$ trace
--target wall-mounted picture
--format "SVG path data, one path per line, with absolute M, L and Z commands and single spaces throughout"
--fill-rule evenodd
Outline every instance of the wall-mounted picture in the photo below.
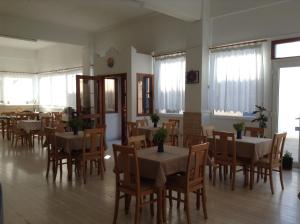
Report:
M 199 83 L 199 71 L 193 70 L 191 70 L 187 72 L 186 75 L 186 84 L 192 84 Z

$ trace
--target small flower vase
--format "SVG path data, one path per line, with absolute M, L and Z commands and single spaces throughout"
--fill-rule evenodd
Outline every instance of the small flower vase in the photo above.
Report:
M 238 130 L 237 133 L 237 139 L 242 139 L 242 130 Z
M 164 152 L 164 143 L 162 142 L 160 143 L 158 143 L 158 147 L 157 152 L 161 153 Z
M 74 135 L 78 135 L 78 128 L 76 127 L 77 128 L 73 128 L 73 133 Z

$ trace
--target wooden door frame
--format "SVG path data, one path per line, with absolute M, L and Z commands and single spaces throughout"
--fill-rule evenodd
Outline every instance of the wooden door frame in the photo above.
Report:
M 101 76 L 105 79 L 106 78 L 120 78 L 121 80 L 120 84 L 121 86 L 120 97 L 121 95 L 121 109 L 120 107 L 121 113 L 121 129 L 122 141 L 123 145 L 126 141 L 127 139 L 127 126 L 126 122 L 128 115 L 128 91 L 127 86 L 125 87 L 123 85 L 123 81 L 126 80 L 126 85 L 127 83 L 127 73 L 118 73 L 114 74 L 98 75 L 96 76 Z M 126 119 L 124 122 L 123 113 L 123 106 L 126 105 L 126 112 L 125 112 Z M 126 102 L 124 101 L 123 94 L 125 93 L 125 89 L 126 89 Z M 106 119 L 105 115 L 106 115 L 105 109 L 104 110 L 104 121 L 106 125 L 106 123 L 105 119 Z M 105 108 L 105 96 L 103 102 L 103 107 Z M 104 86 L 104 94 L 105 92 L 105 84 Z
M 76 75 L 76 109 L 79 114 L 80 118 L 84 119 L 91 118 L 97 118 L 96 127 L 103 127 L 105 124 L 105 107 L 103 107 L 103 102 L 105 101 L 104 96 L 105 98 L 104 85 L 104 78 L 102 77 L 83 75 Z M 98 107 L 96 112 L 93 114 L 83 114 L 81 113 L 82 109 L 81 107 L 80 88 L 80 80 L 93 80 L 98 82 L 99 87 L 98 91 L 99 96 L 97 102 Z M 96 105 L 96 101 L 95 103 L 94 107 Z

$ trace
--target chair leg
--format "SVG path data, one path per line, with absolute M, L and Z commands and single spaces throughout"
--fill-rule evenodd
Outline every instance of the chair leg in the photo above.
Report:
M 234 166 L 233 165 L 231 169 L 232 175 L 232 179 L 231 188 L 232 192 L 235 188 L 235 181 L 236 171 L 236 167 Z
M 128 214 L 130 206 L 131 200 L 131 196 L 127 194 L 125 196 L 125 214 Z
M 266 168 L 264 168 L 264 183 L 268 182 L 267 181 L 268 169 Z
M 220 164 L 219 169 L 219 180 L 222 181 L 222 166 Z
M 154 199 L 154 195 L 152 194 L 150 194 L 150 211 L 152 218 L 154 215 L 154 207 L 153 203 Z
M 191 222 L 190 216 L 189 201 L 189 193 L 187 192 L 185 192 L 185 210 L 187 219 L 187 223 L 190 224 Z
M 200 190 L 197 190 L 196 195 L 196 207 L 198 211 L 200 208 L 200 200 L 201 194 Z
M 209 180 L 212 180 L 212 167 L 213 166 L 209 165 Z
M 62 168 L 63 162 L 61 158 L 60 163 L 60 179 L 62 179 L 62 172 L 63 172 Z
M 140 218 L 140 197 L 139 194 L 136 198 L 135 213 L 135 222 L 133 223 L 138 224 L 139 224 Z
M 92 175 L 93 171 L 93 162 L 94 161 L 90 160 L 90 175 Z
M 177 209 L 181 208 L 180 207 L 181 197 L 181 193 L 179 192 L 177 192 Z
M 55 181 L 56 180 L 58 164 L 56 160 L 54 160 L 53 163 L 53 181 Z
M 282 166 L 280 166 L 279 169 L 280 179 L 282 190 L 284 190 L 283 176 L 282 171 Z
M 119 205 L 120 196 L 120 192 L 117 188 L 116 190 L 115 196 L 115 200 L 114 215 L 113 224 L 116 224 L 117 219 L 118 215 Z
M 105 179 L 104 178 L 104 168 L 102 163 L 104 162 L 100 159 L 98 161 L 98 174 L 100 171 L 101 180 Z
M 215 186 L 216 178 L 216 169 L 218 168 L 214 167 L 213 168 L 213 186 Z
M 46 173 L 46 177 L 48 180 L 50 166 L 50 159 L 48 155 L 47 168 Z
M 169 201 L 169 206 L 172 207 L 173 206 L 172 199 L 172 190 L 170 190 L 168 191 Z
M 206 204 L 206 191 L 204 186 L 201 190 L 202 202 L 202 206 L 205 219 L 206 219 L 208 218 Z
M 260 178 L 261 172 L 261 168 L 257 167 L 257 178 L 256 182 L 258 183 Z
M 86 181 L 87 177 L 86 179 L 87 174 L 86 176 L 87 166 L 87 161 L 84 161 L 83 168 L 83 174 L 84 184 L 86 184 Z
M 273 174 L 272 169 L 273 168 L 268 168 L 269 170 L 270 185 L 270 186 L 272 194 L 274 194 L 273 177 L 272 172 Z

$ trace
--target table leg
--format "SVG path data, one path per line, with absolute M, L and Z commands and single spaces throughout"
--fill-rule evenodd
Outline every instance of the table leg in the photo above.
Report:
M 5 134 L 5 124 L 4 120 L 1 120 L 2 133 L 2 137 L 4 140 Z
M 251 162 L 250 169 L 250 189 L 252 190 L 253 189 L 254 177 L 254 164 L 255 163 Z
M 68 155 L 67 159 L 67 163 L 68 175 L 68 181 L 72 181 L 72 159 L 71 155 Z
M 163 222 L 163 187 L 159 187 L 157 190 L 157 224 L 162 224 Z

